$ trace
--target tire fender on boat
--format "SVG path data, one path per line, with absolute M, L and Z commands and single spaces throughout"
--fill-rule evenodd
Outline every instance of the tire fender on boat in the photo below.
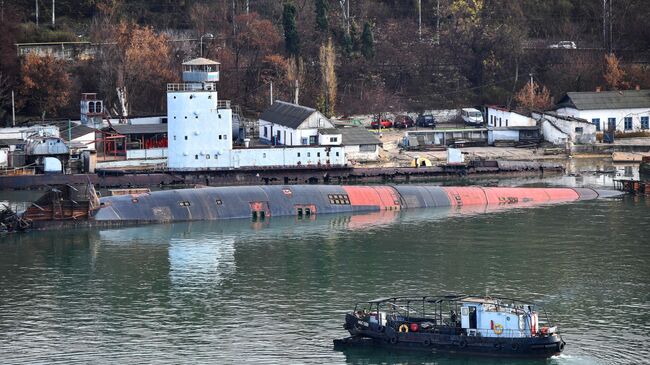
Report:
M 495 334 L 499 335 L 503 333 L 503 325 L 499 324 L 495 324 L 493 330 Z
M 467 341 L 464 339 L 462 339 L 458 344 L 459 347 L 461 348 L 465 348 L 467 345 Z
M 427 347 L 431 345 L 431 340 L 429 338 L 425 338 L 423 342 L 423 344 L 426 348 Z
M 400 324 L 399 331 L 400 333 L 405 332 L 403 333 L 407 333 L 409 332 L 409 328 L 406 324 L 402 324 L 401 326 Z
M 519 346 L 520 347 L 518 343 L 512 343 L 511 346 L 512 350 L 515 351 L 519 350 Z
M 385 327 L 382 325 L 380 325 L 377 327 L 377 331 L 381 333 L 383 333 L 385 331 Z
M 565 344 L 567 344 L 563 341 L 561 341 L 558 346 L 559 350 L 559 351 L 563 351 L 565 347 Z
M 390 337 L 389 342 L 392 344 L 396 344 L 398 341 L 398 339 L 396 335 L 394 335 Z
M 494 346 L 494 347 L 496 350 L 500 350 L 502 347 L 503 346 L 499 343 L 495 343 Z

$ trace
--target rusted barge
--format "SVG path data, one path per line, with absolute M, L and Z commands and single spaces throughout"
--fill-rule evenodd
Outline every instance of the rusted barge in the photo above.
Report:
M 283 185 L 209 187 L 160 191 L 99 198 L 89 184 L 85 189 L 65 186 L 52 190 L 30 207 L 21 215 L 15 215 L 12 222 L 2 222 L 6 230 L 35 229 L 47 229 L 82 226 L 110 226 L 115 225 L 215 220 L 241 218 L 256 220 L 266 220 L 276 216 L 314 217 L 321 214 L 370 212 L 442 207 L 487 206 L 524 207 L 542 204 L 559 203 L 613 196 L 621 193 L 613 191 L 599 191 L 587 188 L 536 188 L 470 187 L 450 187 L 423 185 L 350 186 L 340 185 Z

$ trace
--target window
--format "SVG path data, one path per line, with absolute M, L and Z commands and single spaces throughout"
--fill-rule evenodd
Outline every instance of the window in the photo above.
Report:
M 647 116 L 643 116 L 640 118 L 641 122 L 641 129 L 650 129 L 649 122 L 649 117 Z
M 596 128 L 596 131 L 601 131 L 600 120 L 599 118 L 593 118 L 592 120 L 592 124 L 594 124 Z
M 499 121 L 499 127 L 503 126 L 502 125 L 502 119 L 500 116 Z
M 330 142 L 337 142 L 338 140 L 338 138 L 336 137 L 330 137 Z
M 263 136 L 266 137 L 268 136 L 268 131 L 266 126 L 264 127 Z
M 188 136 L 184 136 L 184 139 L 187 140 L 188 140 Z
M 306 138 L 302 138 L 302 145 L 307 145 L 308 143 L 308 139 Z
M 624 120 L 624 129 L 627 130 L 631 130 L 632 128 L 633 123 L 632 121 L 632 117 L 625 117 Z
M 321 155 L 321 153 L 319 152 L 317 152 L 317 157 L 320 157 Z
M 345 194 L 328 194 L 328 197 L 330 204 L 339 205 L 350 205 L 349 195 Z
M 339 156 L 339 152 L 336 152 L 336 156 L 338 157 Z
M 608 118 L 608 129 L 611 130 L 615 130 L 616 128 L 616 118 Z
M 310 157 L 310 152 L 307 152 L 307 157 Z
M 208 154 L 206 154 L 206 159 L 210 159 L 210 155 Z
M 582 134 L 583 132 L 583 127 L 576 127 L 575 129 L 575 133 L 578 134 Z
M 227 135 L 223 135 L 223 139 L 226 140 L 227 139 Z
M 180 206 L 184 206 L 188 207 L 192 205 L 191 204 L 189 201 L 180 201 L 179 204 Z
M 262 156 L 264 158 L 266 158 L 266 153 L 263 153 Z
M 222 205 L 223 204 L 222 201 L 223 200 L 217 199 L 216 200 L 216 204 L 218 205 Z
M 199 154 L 195 155 L 195 159 L 198 160 L 198 155 Z
M 362 152 L 375 152 L 377 147 L 375 146 L 377 145 L 367 144 L 365 145 L 360 145 L 359 147 L 359 151 Z M 338 157 L 338 154 L 337 155 Z
M 218 135 L 218 139 L 221 140 L 222 139 L 222 135 Z
M 176 140 L 176 135 L 174 135 L 173 138 L 173 140 Z
M 299 151 L 297 154 L 297 157 L 301 157 L 301 153 Z

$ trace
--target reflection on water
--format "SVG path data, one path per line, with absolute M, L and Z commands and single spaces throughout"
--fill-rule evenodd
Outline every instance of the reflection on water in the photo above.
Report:
M 564 355 L 550 360 L 550 364 L 639 363 L 650 357 L 650 282 L 647 217 L 650 200 L 626 197 L 530 208 L 505 210 L 481 207 L 475 210 L 429 209 L 361 215 L 323 215 L 304 220 L 288 217 L 253 223 L 247 220 L 190 223 L 110 229 L 31 233 L 3 237 L 0 249 L 0 349 L 5 363 L 132 362 L 183 363 L 406 363 L 471 364 L 477 359 L 444 355 L 395 353 L 383 350 L 352 349 L 341 352 L 332 350 L 331 340 L 346 335 L 342 327 L 344 313 L 358 301 L 385 295 L 456 292 L 512 296 L 534 300 L 545 306 L 560 327 L 568 344 Z M 486 359 L 481 363 L 534 364 L 542 362 L 517 360 L 505 361 Z

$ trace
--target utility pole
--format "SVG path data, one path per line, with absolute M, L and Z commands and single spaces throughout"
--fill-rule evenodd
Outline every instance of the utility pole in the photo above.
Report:
M 440 42 L 440 0 L 437 0 L 436 16 L 437 40 L 436 42 L 439 46 Z
M 246 0 L 246 12 L 247 16 L 249 14 L 250 0 Z
M 270 85 L 270 105 L 274 104 L 273 103 L 273 83 L 271 80 Z
M 39 24 L 39 13 L 38 0 L 35 0 L 36 21 L 36 25 L 38 28 Z
M 299 84 L 298 79 L 295 79 L 294 81 L 295 89 L 295 93 L 294 104 L 299 105 Z
M 606 26 L 606 13 L 607 15 L 606 4 L 607 0 L 603 0 L 603 49 L 607 49 L 607 45 Z
M 55 0 L 52 0 L 52 28 L 56 27 L 55 26 Z
M 419 35 L 419 39 L 421 42 L 422 36 L 422 27 L 421 29 L 422 21 L 422 17 L 421 12 L 422 14 L 421 4 L 421 0 L 418 0 L 418 19 Z
M 613 51 L 613 35 L 612 16 L 612 1 L 614 0 L 608 0 L 609 2 L 609 13 L 608 17 L 609 21 L 609 28 L 610 35 L 609 33 L 610 38 L 609 45 L 609 53 L 611 54 Z
M 15 127 L 15 102 L 14 91 L 13 89 L 11 93 L 12 97 L 12 126 Z

